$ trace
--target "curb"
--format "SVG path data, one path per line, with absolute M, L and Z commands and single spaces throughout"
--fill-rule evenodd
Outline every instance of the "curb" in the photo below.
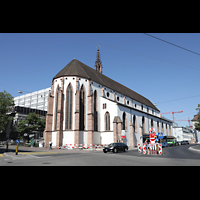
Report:
M 191 146 L 189 149 L 189 150 L 196 151 L 200 152 L 200 150 L 192 148 Z

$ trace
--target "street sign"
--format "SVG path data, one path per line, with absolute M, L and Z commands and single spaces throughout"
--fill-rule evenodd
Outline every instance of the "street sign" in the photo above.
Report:
M 122 130 L 121 133 L 121 138 L 125 139 L 125 130 Z
M 156 133 L 154 129 L 155 128 L 151 128 L 149 132 L 149 134 L 154 134 L 155 136 Z
M 19 142 L 19 140 L 16 140 L 17 145 Z
M 154 129 L 152 127 L 149 132 L 150 138 L 150 144 L 155 144 L 155 137 L 156 133 Z
M 159 134 L 158 132 L 158 137 L 159 139 L 163 139 L 163 133 L 161 131 Z

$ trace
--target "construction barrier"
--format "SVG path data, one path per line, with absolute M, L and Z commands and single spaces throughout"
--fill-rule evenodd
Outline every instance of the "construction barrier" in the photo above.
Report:
M 155 155 L 160 154 L 158 155 L 162 155 L 162 144 L 158 143 L 154 144 L 150 144 L 147 146 L 146 144 L 142 144 L 143 148 L 142 150 L 141 148 L 141 144 L 138 144 L 138 153 L 141 153 L 149 155 L 150 154 Z M 149 145 L 149 149 L 148 147 Z
M 66 144 L 62 146 L 58 146 L 60 147 L 56 149 L 100 149 L 106 147 L 104 146 L 108 146 L 108 144 Z
M 138 144 L 138 152 L 141 153 L 141 144 Z
M 163 154 L 162 153 L 162 144 L 158 144 L 159 151 L 159 155 Z
M 143 144 L 143 154 L 146 154 L 146 146 L 147 145 Z

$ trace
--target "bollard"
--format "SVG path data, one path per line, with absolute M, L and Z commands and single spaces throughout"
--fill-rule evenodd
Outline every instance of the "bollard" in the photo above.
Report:
M 8 152 L 8 143 L 7 141 L 6 148 L 6 152 Z
M 18 155 L 18 145 L 17 143 L 16 150 L 16 155 Z

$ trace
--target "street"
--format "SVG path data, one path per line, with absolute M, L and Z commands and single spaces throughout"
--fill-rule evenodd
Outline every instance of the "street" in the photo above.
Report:
M 200 150 L 200 146 L 194 145 L 182 145 L 179 146 L 163 148 L 163 155 L 145 155 L 139 154 L 137 150 L 135 149 L 130 150 L 127 152 L 112 153 L 112 152 L 104 154 L 102 150 L 98 150 L 94 151 L 92 150 L 61 150 L 55 149 L 51 150 L 42 148 L 19 147 L 19 154 L 15 156 L 15 146 L 9 147 L 9 151 L 5 153 L 5 146 L 0 146 L 0 166 L 196 166 L 200 166 L 200 151 L 193 151 L 188 149 L 191 147 Z

